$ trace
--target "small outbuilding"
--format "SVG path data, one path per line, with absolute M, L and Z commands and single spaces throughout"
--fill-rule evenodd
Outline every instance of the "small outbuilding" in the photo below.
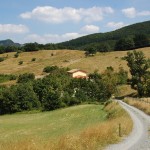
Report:
M 87 72 L 79 69 L 74 69 L 67 71 L 70 75 L 71 77 L 76 78 L 88 78 Z

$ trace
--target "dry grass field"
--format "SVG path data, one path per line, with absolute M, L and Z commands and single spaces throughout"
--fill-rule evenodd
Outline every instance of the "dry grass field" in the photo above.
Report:
M 141 110 L 147 114 L 150 115 L 150 98 L 145 98 L 141 99 L 143 98 L 139 99 L 131 98 L 128 97 L 124 99 L 124 103 L 125 102 L 130 105 L 135 107 Z
M 124 69 L 128 70 L 128 68 L 125 61 L 120 58 L 124 57 L 126 55 L 127 51 L 122 51 L 103 53 L 98 53 L 93 57 L 85 57 L 84 52 L 85 51 L 69 50 L 40 50 L 42 51 L 32 52 L 28 52 L 20 53 L 18 58 L 14 58 L 14 53 L 0 54 L 0 57 L 5 56 L 3 57 L 8 57 L 5 61 L 1 62 L 0 63 L 0 74 L 18 74 L 22 73 L 29 72 L 35 73 L 35 75 L 41 75 L 44 67 L 50 65 L 57 65 L 60 67 L 78 68 L 81 69 L 85 70 L 89 73 L 95 71 L 93 70 L 98 70 L 99 72 L 103 72 L 106 68 L 107 67 L 112 66 L 117 71 L 119 67 L 123 67 Z M 150 47 L 147 48 L 137 49 L 143 51 L 147 58 L 150 58 Z M 23 65 L 18 65 L 19 61 L 23 61 Z M 36 58 L 36 61 L 32 61 L 31 62 L 32 58 Z

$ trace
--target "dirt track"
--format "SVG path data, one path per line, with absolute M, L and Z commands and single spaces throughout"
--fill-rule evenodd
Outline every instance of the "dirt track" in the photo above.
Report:
M 133 130 L 129 136 L 120 143 L 111 145 L 106 148 L 106 150 L 150 150 L 150 116 L 149 116 L 145 114 L 141 111 L 123 102 L 118 100 L 118 101 L 123 108 L 129 113 L 133 121 L 134 126 L 133 129 Z

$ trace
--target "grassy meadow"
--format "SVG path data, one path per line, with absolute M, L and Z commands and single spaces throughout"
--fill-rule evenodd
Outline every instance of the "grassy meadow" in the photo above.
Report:
M 44 67 L 50 65 L 56 65 L 60 67 L 79 68 L 85 70 L 90 73 L 96 70 L 100 71 L 98 72 L 103 72 L 107 67 L 111 66 L 117 71 L 119 67 L 123 67 L 125 70 L 129 70 L 128 69 L 126 62 L 127 61 L 120 59 L 126 55 L 127 51 L 122 51 L 103 53 L 98 53 L 93 57 L 85 57 L 84 52 L 85 51 L 69 50 L 40 50 L 42 51 L 30 52 L 26 52 L 20 53 L 18 58 L 14 58 L 14 53 L 0 54 L 0 57 L 7 57 L 6 61 L 0 62 L 0 74 L 18 74 L 28 72 L 35 73 L 35 75 L 41 75 Z M 143 51 L 146 56 L 146 57 L 150 58 L 150 47 L 147 48 L 137 49 Z M 23 65 L 18 65 L 19 61 L 23 61 Z M 32 62 L 32 58 L 36 58 L 36 60 Z
M 52 111 L 50 112 L 45 112 L 30 114 L 20 114 L 8 115 L 0 116 L 0 140 L 9 141 L 22 138 L 38 136 L 45 139 L 52 137 L 57 137 L 64 134 L 69 133 L 76 133 L 89 126 L 96 123 L 106 120 L 106 114 L 107 113 L 102 110 L 102 106 L 98 105 L 82 105 L 80 106 L 72 107 L 64 109 Z
M 118 124 L 122 122 L 122 136 L 128 135 L 132 128 L 132 122 L 130 118 L 126 112 L 115 102 L 108 104 L 105 108 L 101 105 L 95 105 L 93 104 L 76 106 L 68 108 L 53 111 L 49 112 L 25 114 L 17 114 L 0 116 L 0 149 L 3 150 L 62 150 L 60 149 L 67 150 L 86 150 L 84 149 L 90 150 L 94 150 L 96 147 L 101 149 L 108 144 L 116 142 L 120 140 L 120 138 L 118 135 Z

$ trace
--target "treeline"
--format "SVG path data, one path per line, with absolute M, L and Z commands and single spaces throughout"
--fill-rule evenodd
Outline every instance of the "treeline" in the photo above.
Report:
M 147 47 L 150 46 L 150 38 L 145 34 L 138 34 L 132 37 L 130 37 L 122 38 L 116 41 L 112 47 L 109 43 L 104 42 L 106 43 L 101 44 L 97 43 L 93 43 L 86 46 L 84 50 L 88 53 L 85 54 L 95 54 L 97 52 L 105 52 L 114 51 L 127 50 L 131 50 L 139 48 Z
M 0 114 L 5 114 L 33 110 L 38 110 L 43 111 L 54 110 L 58 108 L 75 105 L 83 103 L 96 102 L 105 102 L 110 98 L 112 94 L 116 92 L 116 85 L 123 84 L 127 82 L 127 72 L 122 69 L 117 73 L 114 72 L 112 67 L 108 67 L 104 73 L 100 74 L 95 71 L 95 72 L 89 75 L 89 79 L 74 79 L 70 77 L 67 73 L 67 68 L 61 68 L 50 66 L 53 68 L 48 70 L 50 74 L 42 79 L 35 80 L 34 74 L 30 73 L 23 74 L 19 76 L 17 80 L 17 84 L 10 87 L 6 87 L 2 86 L 0 88 Z M 44 71 L 46 70 L 44 67 Z M 51 68 L 50 67 L 45 68 Z
M 36 43 L 27 43 L 23 45 L 18 47 L 19 46 L 4 46 L 0 45 L 0 54 L 4 53 L 13 52 L 28 52 L 42 50 L 55 50 L 59 49 L 63 49 L 67 48 L 58 44 L 51 44 L 53 43 L 45 44 L 39 44 L 35 42 Z
M 131 36 L 124 37 L 117 40 L 111 41 L 106 41 L 98 43 L 96 42 L 85 45 L 81 47 L 80 46 L 81 50 L 84 50 L 88 52 L 90 51 L 99 52 L 107 52 L 111 51 L 126 50 L 130 50 L 132 49 L 145 47 L 150 46 L 150 38 L 145 34 L 137 34 L 131 37 Z M 78 47 L 72 47 L 71 45 L 69 46 L 65 46 L 62 44 L 45 44 L 31 43 L 27 43 L 20 47 L 13 46 L 9 46 L 5 47 L 6 46 L 0 46 L 0 54 L 10 52 L 28 52 L 42 50 L 49 50 L 66 49 L 78 49 Z

